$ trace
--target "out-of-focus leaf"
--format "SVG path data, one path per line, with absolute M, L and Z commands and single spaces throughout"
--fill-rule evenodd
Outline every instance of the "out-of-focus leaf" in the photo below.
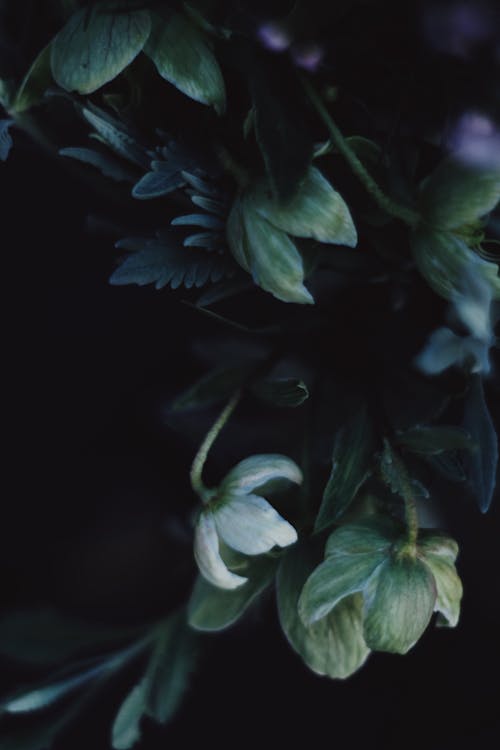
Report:
M 253 369 L 249 366 L 235 366 L 229 367 L 217 368 L 202 378 L 176 398 L 172 405 L 172 410 L 177 411 L 205 408 L 219 402 L 227 399 L 241 386 Z
M 45 92 L 53 81 L 50 62 L 51 52 L 51 45 L 49 44 L 41 51 L 32 64 L 25 76 L 15 97 L 12 108 L 17 113 L 21 113 L 41 102 Z
M 142 10 L 118 12 L 114 3 L 98 3 L 89 16 L 87 9 L 81 8 L 70 18 L 66 25 L 57 35 L 51 44 L 51 61 L 52 73 L 56 82 L 67 91 L 76 91 L 81 94 L 90 94 L 119 75 L 134 59 L 142 49 L 150 33 L 151 21 L 149 12 Z
M 315 530 L 320 531 L 335 522 L 347 509 L 361 486 L 369 475 L 374 444 L 373 429 L 365 407 L 361 407 L 357 412 L 338 432 L 335 439 L 332 460 L 332 470 L 323 494 L 323 498 L 315 524 Z
M 469 434 L 463 429 L 451 426 L 419 426 L 398 435 L 395 439 L 395 443 L 400 445 L 412 452 L 429 456 L 434 455 L 439 455 L 446 451 L 465 450 L 472 450 L 474 447 Z
M 59 155 L 68 157 L 90 165 L 100 170 L 103 175 L 120 182 L 133 182 L 134 176 L 132 172 L 124 166 L 116 159 L 111 156 L 89 148 L 83 147 L 68 147 L 60 150 Z
M 277 407 L 296 407 L 301 405 L 309 396 L 309 392 L 307 386 L 302 380 L 295 378 L 278 378 L 268 377 L 257 380 L 252 387 L 253 393 L 260 399 L 267 403 Z
M 494 425 L 485 400 L 483 383 L 480 376 L 476 374 L 471 381 L 469 391 L 466 397 L 463 423 L 463 427 L 469 432 L 473 441 L 479 447 L 476 451 L 465 454 L 464 463 L 468 480 L 476 497 L 481 512 L 486 513 L 491 503 L 496 484 L 496 476 L 498 465 L 498 440 Z
M 6 161 L 9 155 L 11 149 L 13 145 L 13 141 L 9 131 L 10 127 L 15 123 L 12 119 L 2 119 L 0 122 L 0 161 Z

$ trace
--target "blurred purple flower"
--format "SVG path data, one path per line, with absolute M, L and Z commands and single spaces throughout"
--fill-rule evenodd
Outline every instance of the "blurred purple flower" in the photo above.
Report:
M 321 64 L 324 56 L 324 51 L 322 47 L 315 43 L 308 43 L 310 44 L 296 45 L 292 48 L 292 57 L 296 65 L 309 71 L 310 72 L 315 72 Z
M 257 32 L 257 36 L 264 47 L 274 52 L 282 52 L 288 49 L 292 41 L 292 38 L 290 33 L 286 26 L 277 22 L 273 22 L 269 21 L 261 24 Z
M 500 131 L 492 119 L 483 113 L 471 111 L 463 114 L 455 124 L 446 140 L 446 145 L 456 158 L 472 166 L 487 168 L 492 168 L 500 167 Z
M 474 50 L 476 46 L 493 39 L 499 34 L 498 17 L 493 9 L 492 4 L 478 0 L 463 0 L 452 3 L 432 3 L 423 11 L 422 20 L 424 34 L 429 42 L 436 50 L 449 54 L 461 57 L 468 57 Z

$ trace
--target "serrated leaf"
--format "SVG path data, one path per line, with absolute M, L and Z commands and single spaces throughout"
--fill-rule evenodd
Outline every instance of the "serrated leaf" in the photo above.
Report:
M 302 542 L 291 549 L 281 561 L 277 578 L 277 595 L 280 624 L 293 649 L 298 653 L 310 669 L 317 674 L 339 679 L 347 678 L 362 666 L 370 652 L 363 639 L 362 612 L 362 598 L 357 595 L 346 597 L 326 618 L 306 627 L 298 616 L 298 604 L 299 596 L 306 580 L 321 560 L 321 545 L 316 539 L 316 543 Z
M 212 105 L 221 114 L 225 108 L 225 87 L 221 71 L 216 59 L 208 43 L 208 36 L 180 13 L 173 12 L 167 22 L 153 13 L 153 29 L 144 50 L 154 63 L 160 75 L 189 97 L 206 105 Z
M 12 108 L 17 113 L 21 113 L 41 102 L 44 94 L 52 82 L 52 75 L 50 62 L 51 54 L 51 43 L 41 51 L 32 64 L 25 76 L 16 94 Z
M 500 281 L 497 264 L 483 259 L 469 247 L 464 240 L 451 232 L 431 230 L 427 228 L 420 228 L 412 233 L 410 238 L 413 256 L 419 271 L 433 290 L 444 299 L 453 300 L 456 295 L 461 293 L 464 281 L 472 272 L 477 278 L 485 280 L 491 288 L 495 299 L 500 299 Z
M 280 378 L 268 377 L 260 379 L 253 384 L 252 389 L 253 393 L 260 399 L 267 403 L 280 408 L 294 408 L 301 405 L 309 396 L 309 392 L 305 383 L 301 380 L 297 378 Z
M 373 650 L 404 654 L 417 642 L 428 625 L 435 607 L 437 594 L 435 580 L 429 568 L 417 559 L 406 557 L 394 557 L 385 560 L 377 569 L 365 588 L 364 595 L 365 606 L 364 635 L 367 644 Z
M 465 403 L 463 426 L 470 434 L 473 441 L 478 447 L 476 451 L 466 454 L 464 461 L 467 477 L 471 485 L 481 512 L 486 513 L 490 507 L 496 484 L 496 477 L 498 465 L 498 440 L 494 425 L 485 400 L 483 383 L 480 376 L 476 375 L 472 379 Z
M 229 398 L 243 383 L 253 370 L 250 366 L 219 367 L 210 372 L 195 383 L 174 400 L 171 407 L 175 411 L 181 411 L 195 409 L 202 409 Z
M 420 209 L 426 221 L 433 227 L 448 230 L 471 224 L 495 208 L 500 199 L 500 169 L 496 167 L 488 168 L 465 163 L 452 157 L 442 161 L 430 176 L 423 183 L 420 195 Z
M 95 150 L 83 147 L 68 147 L 60 150 L 59 155 L 71 158 L 90 165 L 100 170 L 103 175 L 120 182 L 133 182 L 134 176 L 132 172 L 125 167 L 117 160 L 110 156 Z
M 15 123 L 12 119 L 2 119 L 0 122 L 0 161 L 6 161 L 9 155 L 11 149 L 13 145 L 13 141 L 9 131 L 10 127 Z
M 299 101 L 283 88 L 282 81 L 267 64 L 253 55 L 249 67 L 250 89 L 253 105 L 255 130 L 258 143 L 275 197 L 280 201 L 288 201 L 295 195 L 312 160 L 314 143 L 306 128 L 301 124 L 303 120 Z
M 28 610 L 4 616 L 0 621 L 0 654 L 21 662 L 42 665 L 61 663 L 74 656 L 106 649 L 137 637 L 143 632 L 143 628 L 120 628 L 89 623 L 67 616 L 62 616 L 51 610 Z
M 120 156 L 144 168 L 149 168 L 150 160 L 147 150 L 140 145 L 134 136 L 126 126 L 103 110 L 88 102 L 88 105 L 82 109 L 82 115 L 95 130 L 99 140 L 108 146 Z
M 124 285 L 134 283 L 140 286 L 154 282 L 157 290 L 169 285 L 173 290 L 183 285 L 187 288 L 200 287 L 210 281 L 216 282 L 232 274 L 231 264 L 226 258 L 214 253 L 207 253 L 201 250 L 184 248 L 179 242 L 178 238 L 164 233 L 162 239 L 130 238 L 119 241 L 115 246 L 121 249 L 139 250 L 123 260 L 110 278 L 110 284 L 115 285 Z
M 469 434 L 461 428 L 449 426 L 418 426 L 404 433 L 397 435 L 394 442 L 413 452 L 428 456 L 432 456 L 439 455 L 446 451 L 465 450 L 472 450 L 474 447 Z
M 319 512 L 315 524 L 315 530 L 319 531 L 334 523 L 347 509 L 370 472 L 374 442 L 373 429 L 365 408 L 361 408 L 338 432 L 335 438 L 332 460 L 332 469 L 323 496 Z
M 263 557 L 246 562 L 244 568 L 238 567 L 239 573 L 243 572 L 248 579 L 244 585 L 232 590 L 224 590 L 210 584 L 200 575 L 196 582 L 188 606 L 188 624 L 196 630 L 205 631 L 218 631 L 228 628 L 238 620 L 258 597 L 271 583 L 274 577 L 278 561 L 272 558 Z
M 348 207 L 340 195 L 325 178 L 317 168 L 309 167 L 303 180 L 292 198 L 286 202 L 278 202 L 262 184 L 254 194 L 254 205 L 258 213 L 279 229 L 294 236 L 313 239 L 323 243 L 330 243 L 355 247 L 357 243 L 357 234 Z
M 158 169 L 147 173 L 133 186 L 132 194 L 134 198 L 142 200 L 152 199 L 166 195 L 186 185 L 186 181 L 180 172 L 176 170 L 168 171 L 164 169 Z
M 151 27 L 150 15 L 148 11 L 140 10 L 125 12 L 113 12 L 116 6 L 109 3 L 101 3 L 93 8 L 91 15 L 83 8 L 77 11 L 53 40 L 51 47 L 51 68 L 55 81 L 66 91 L 76 91 L 81 94 L 90 94 L 116 77 L 132 62 L 142 49 L 150 33 Z

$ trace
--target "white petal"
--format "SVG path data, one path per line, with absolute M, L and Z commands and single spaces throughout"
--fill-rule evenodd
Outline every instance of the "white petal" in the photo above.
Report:
M 228 570 L 219 553 L 219 542 L 212 512 L 204 510 L 200 515 L 195 531 L 194 554 L 198 567 L 203 577 L 215 586 L 225 589 L 234 589 L 244 584 L 248 579 L 237 575 Z
M 220 486 L 220 495 L 228 494 L 235 495 L 246 494 L 272 480 L 285 479 L 295 483 L 300 484 L 303 478 L 301 470 L 294 461 L 284 455 L 276 454 L 261 454 L 247 457 L 230 470 Z
M 464 280 L 462 293 L 457 293 L 453 299 L 453 303 L 457 316 L 468 329 L 473 337 L 486 342 L 490 345 L 493 337 L 491 318 L 491 306 L 493 295 L 493 290 L 490 284 L 471 269 Z
M 455 334 L 448 328 L 440 328 L 431 334 L 424 348 L 415 359 L 415 365 L 424 373 L 430 375 L 438 374 L 442 372 L 452 365 L 459 364 L 463 361 L 463 339 Z
M 268 551 L 276 545 L 284 547 L 294 543 L 297 539 L 297 533 L 293 526 L 280 516 L 277 512 L 264 498 L 251 494 L 243 496 L 235 496 L 214 511 L 214 519 L 219 534 L 230 547 L 245 554 L 252 555 L 260 554 Z

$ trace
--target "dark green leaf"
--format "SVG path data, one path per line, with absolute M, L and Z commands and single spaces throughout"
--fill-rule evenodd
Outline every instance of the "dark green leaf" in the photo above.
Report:
M 434 456 L 427 456 L 426 459 L 443 477 L 451 481 L 462 482 L 466 480 L 466 474 L 464 468 L 463 461 L 456 452 L 449 452 Z
M 325 488 L 321 505 L 315 524 L 315 530 L 319 531 L 331 525 L 345 512 L 370 473 L 374 441 L 372 425 L 365 408 L 361 407 L 357 412 L 337 433 L 333 450 L 331 474 Z
M 197 580 L 188 605 L 188 622 L 194 629 L 204 631 L 217 631 L 225 629 L 237 621 L 254 601 L 271 583 L 274 577 L 277 565 L 277 561 L 273 558 L 264 557 L 247 560 L 234 571 L 248 578 L 247 582 L 238 588 L 231 590 L 221 589 L 210 584 L 200 575 Z
M 42 101 L 44 93 L 48 89 L 52 82 L 52 76 L 50 63 L 51 49 L 50 43 L 40 53 L 34 61 L 24 78 L 14 100 L 13 109 L 16 113 L 21 113 Z
M 464 461 L 467 476 L 476 497 L 480 510 L 484 513 L 488 511 L 492 500 L 495 488 L 498 463 L 498 440 L 493 422 L 485 400 L 483 384 L 480 376 L 476 375 L 472 379 L 465 403 L 463 426 L 470 434 L 474 443 L 479 447 L 476 451 L 466 454 Z
M 163 232 L 157 239 L 137 238 L 126 238 L 116 244 L 117 248 L 138 251 L 125 258 L 112 275 L 109 282 L 113 285 L 123 285 L 135 283 L 141 286 L 154 282 L 157 290 L 169 285 L 173 290 L 183 285 L 185 288 L 200 287 L 207 283 L 220 281 L 223 277 L 232 275 L 233 267 L 228 259 L 217 254 L 184 247 L 180 244 L 176 235 Z
M 132 193 L 133 197 L 142 200 L 150 199 L 160 197 L 168 194 L 179 188 L 183 187 L 186 183 L 185 179 L 179 171 L 175 170 L 170 170 L 157 168 L 157 169 L 147 173 L 135 184 Z
M 395 442 L 412 452 L 430 456 L 439 455 L 446 451 L 463 450 L 472 450 L 474 447 L 469 434 L 464 430 L 460 428 L 448 426 L 434 426 L 432 427 L 420 426 L 401 434 L 396 437 Z
M 6 161 L 8 157 L 13 144 L 12 138 L 9 132 L 9 128 L 13 125 L 14 121 L 11 119 L 2 119 L 0 122 L 0 161 Z
M 149 168 L 150 158 L 146 149 L 140 145 L 132 132 L 121 122 L 113 117 L 103 110 L 88 102 L 87 107 L 83 108 L 82 113 L 84 117 L 96 131 L 96 137 L 120 156 L 144 168 Z
M 278 407 L 296 407 L 301 405 L 309 396 L 309 392 L 306 385 L 302 380 L 295 378 L 277 378 L 270 377 L 263 378 L 254 383 L 252 390 L 255 395 L 265 402 Z
M 129 750 L 140 738 L 141 734 L 140 727 L 140 723 L 145 711 L 146 703 L 146 697 L 148 685 L 146 679 L 142 679 L 138 684 L 134 686 L 121 705 L 113 723 L 112 730 L 112 745 L 115 750 Z
M 50 610 L 29 610 L 4 616 L 0 621 L 0 654 L 23 662 L 42 665 L 61 663 L 71 657 L 106 650 L 113 646 L 138 637 L 143 632 L 143 628 L 120 628 L 84 622 L 71 617 L 60 615 Z
M 60 150 L 59 155 L 75 159 L 99 169 L 104 176 L 109 177 L 117 181 L 132 182 L 134 179 L 133 173 L 125 167 L 116 159 L 111 156 L 89 148 L 81 147 L 68 147 Z
M 153 14 L 154 22 L 152 32 L 144 51 L 153 61 L 160 75 L 189 97 L 204 104 L 213 105 L 218 112 L 223 113 L 225 106 L 225 85 L 220 68 L 208 42 L 208 38 L 204 32 L 198 28 L 182 14 L 174 12 L 167 21 Z
M 257 139 L 271 184 L 276 197 L 279 201 L 287 201 L 293 198 L 305 176 L 312 159 L 314 145 L 311 136 L 302 125 L 301 101 L 297 101 L 297 97 L 288 95 L 282 86 L 282 82 L 272 69 L 271 65 L 253 56 L 250 69 L 250 90 L 253 103 L 255 128 Z
M 370 653 L 364 641 L 362 630 L 362 599 L 359 595 L 347 596 L 326 618 L 306 627 L 298 616 L 298 604 L 299 596 L 306 580 L 322 558 L 322 544 L 317 540 L 313 542 L 301 542 L 290 549 L 280 563 L 277 580 L 278 609 L 281 626 L 289 642 L 311 670 L 318 674 L 341 679 L 348 677 L 361 667 Z
M 92 93 L 121 73 L 141 51 L 152 29 L 149 11 L 113 12 L 114 6 L 109 3 L 101 3 L 94 7 L 89 17 L 87 9 L 81 9 L 74 14 L 55 38 L 51 46 L 51 64 L 53 77 L 59 85 L 67 91 L 76 91 L 81 94 Z
M 177 411 L 205 408 L 219 402 L 228 399 L 241 386 L 253 369 L 249 366 L 235 366 L 229 367 L 217 368 L 202 378 L 176 398 L 172 405 L 172 410 Z

